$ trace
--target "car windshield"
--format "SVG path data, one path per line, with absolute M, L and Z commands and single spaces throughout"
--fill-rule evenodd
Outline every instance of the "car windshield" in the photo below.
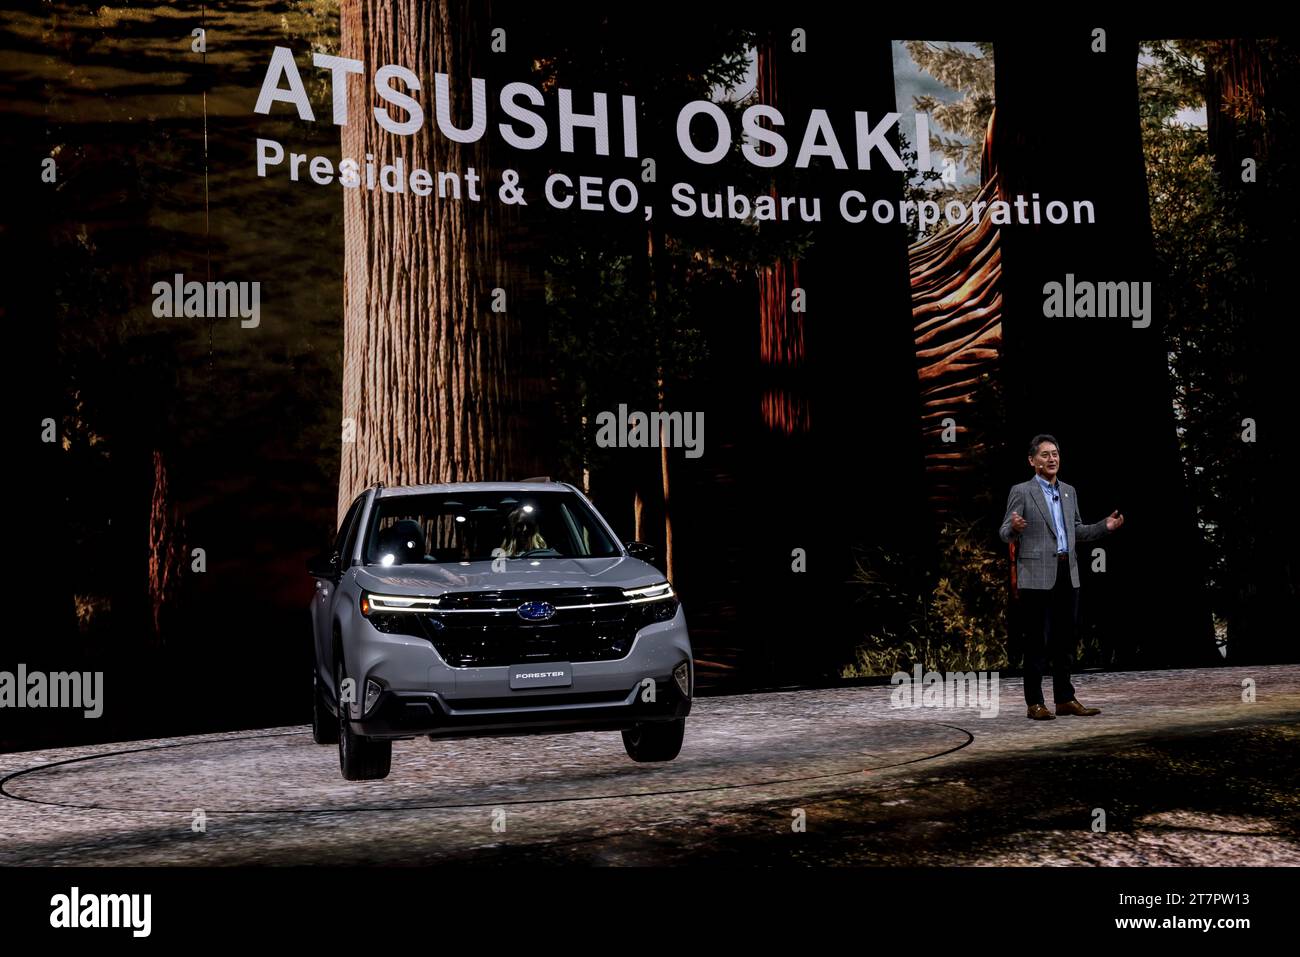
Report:
M 366 564 L 395 565 L 440 562 L 488 561 L 495 559 L 613 557 L 622 553 L 583 501 L 572 493 L 555 491 L 521 492 L 502 491 L 400 495 L 379 498 L 369 527 L 364 554 Z

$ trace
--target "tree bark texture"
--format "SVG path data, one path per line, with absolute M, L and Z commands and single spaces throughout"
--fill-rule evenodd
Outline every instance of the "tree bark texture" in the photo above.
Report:
M 998 229 L 986 215 L 977 224 L 971 219 L 910 247 L 909 256 L 918 371 L 921 393 L 921 421 L 930 504 L 935 516 L 943 516 L 970 499 L 970 480 L 983 481 L 983 477 L 972 475 L 979 446 L 971 424 L 978 399 L 977 390 L 983 376 L 996 376 L 1002 338 L 1001 256 Z M 997 176 L 986 179 L 977 199 L 986 203 L 997 198 Z M 944 419 L 954 419 L 957 442 L 944 443 Z
M 148 527 L 148 586 L 154 638 L 161 641 L 163 630 L 163 621 L 168 605 L 175 599 L 183 558 L 179 540 L 182 533 L 182 524 L 173 501 L 165 459 L 161 451 L 153 450 L 152 457 L 154 479 Z
M 799 264 L 797 260 L 778 259 L 758 271 L 760 333 L 759 352 L 763 385 L 760 397 L 760 409 L 763 425 L 769 430 L 786 435 L 808 432 L 811 426 L 811 406 L 802 377 L 806 360 L 804 313 L 791 311 L 791 292 L 799 286 Z M 761 103 L 780 108 L 778 55 L 775 47 L 780 41 L 766 35 L 757 51 L 757 92 Z M 774 185 L 770 195 L 779 196 Z
M 523 388 L 512 274 L 502 252 L 502 223 L 492 184 L 500 177 L 485 143 L 457 144 L 437 132 L 433 74 L 449 74 L 451 122 L 466 128 L 471 122 L 470 76 L 482 76 L 489 40 L 486 6 L 462 0 L 343 0 L 341 7 L 342 55 L 364 61 L 367 73 L 349 77 L 350 122 L 342 129 L 342 155 L 363 161 L 371 153 L 376 169 L 401 157 L 408 172 L 418 166 L 434 173 L 434 194 L 425 197 L 367 189 L 363 187 L 344 190 L 345 249 L 343 431 L 338 509 L 340 517 L 358 491 L 377 481 L 388 485 L 519 478 L 544 472 L 522 449 L 519 407 Z M 413 136 L 395 136 L 378 127 L 370 107 L 381 103 L 371 88 L 372 71 L 389 62 L 408 66 L 420 79 L 425 122 Z M 437 175 L 441 169 L 462 173 L 461 200 L 439 197 Z M 467 200 L 463 175 L 472 166 L 480 177 L 480 202 Z M 506 312 L 492 312 L 492 290 L 506 289 Z

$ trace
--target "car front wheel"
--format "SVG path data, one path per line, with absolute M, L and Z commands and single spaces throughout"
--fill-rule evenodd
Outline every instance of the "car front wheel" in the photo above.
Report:
M 655 762 L 672 760 L 678 756 L 684 739 L 685 717 L 666 721 L 641 723 L 630 729 L 621 731 L 627 755 L 637 762 Z

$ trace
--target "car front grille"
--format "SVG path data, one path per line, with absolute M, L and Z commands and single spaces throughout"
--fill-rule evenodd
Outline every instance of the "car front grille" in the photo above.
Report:
M 451 593 L 441 596 L 438 611 L 418 615 L 425 635 L 446 663 L 453 667 L 501 666 L 539 661 L 595 661 L 620 659 L 629 654 L 637 629 L 633 619 L 633 610 L 620 589 L 582 588 L 559 588 Z M 547 602 L 556 609 L 554 616 L 538 622 L 522 619 L 516 609 L 529 602 Z

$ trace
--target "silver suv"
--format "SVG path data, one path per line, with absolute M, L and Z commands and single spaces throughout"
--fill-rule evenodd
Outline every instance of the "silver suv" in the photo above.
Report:
M 666 577 L 648 563 L 652 549 L 640 543 L 622 544 L 588 499 L 571 484 L 548 482 L 472 483 L 367 489 L 350 505 L 331 551 L 308 563 L 317 585 L 311 608 L 314 642 L 313 740 L 338 746 L 341 773 L 348 780 L 380 779 L 389 774 L 393 741 L 427 735 L 430 739 L 620 729 L 628 756 L 637 761 L 668 761 L 679 754 L 693 691 L 692 652 L 682 607 Z

